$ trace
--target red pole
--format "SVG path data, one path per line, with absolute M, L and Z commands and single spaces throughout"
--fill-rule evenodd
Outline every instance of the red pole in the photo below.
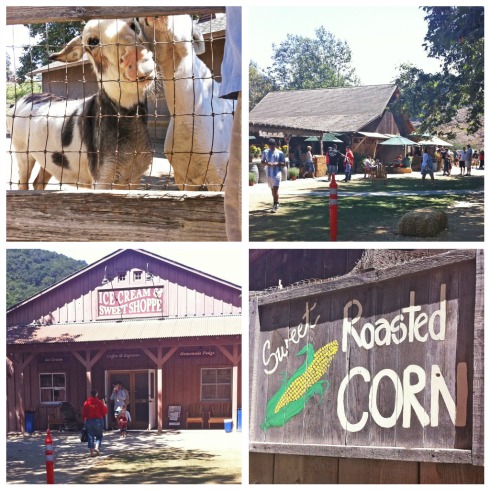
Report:
M 53 442 L 50 433 L 50 429 L 48 428 L 45 440 L 45 448 L 46 470 L 46 484 L 54 484 L 54 457 Z
M 330 201 L 329 205 L 330 213 L 330 237 L 331 241 L 337 241 L 338 216 L 337 191 L 337 184 L 335 180 L 335 174 L 332 174 L 332 180 L 330 186 Z

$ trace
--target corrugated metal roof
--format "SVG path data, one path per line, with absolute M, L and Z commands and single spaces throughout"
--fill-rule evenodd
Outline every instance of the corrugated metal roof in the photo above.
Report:
M 226 30 L 226 14 L 217 14 L 216 17 L 210 20 L 199 22 L 196 24 L 199 29 L 203 35 L 209 34 L 211 32 L 215 33 L 217 32 L 221 32 Z
M 321 89 L 307 90 L 270 92 L 254 107 L 249 116 L 250 125 L 316 130 L 327 132 L 337 131 L 344 132 L 358 131 L 378 117 L 382 115 L 396 90 L 395 84 L 383 85 Z
M 99 322 L 44 325 L 31 325 L 11 327 L 7 329 L 7 345 L 22 344 L 40 344 L 94 342 L 100 341 L 154 339 L 225 336 L 230 335 L 241 335 L 242 330 L 241 321 L 242 317 L 238 315 L 230 316 L 182 318 L 163 319 L 110 321 Z

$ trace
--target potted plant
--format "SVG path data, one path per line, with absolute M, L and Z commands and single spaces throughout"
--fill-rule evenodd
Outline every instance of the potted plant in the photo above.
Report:
M 296 180 L 298 177 L 300 172 L 299 168 L 295 167 L 292 167 L 288 169 L 288 178 L 291 180 Z
M 249 186 L 253 186 L 255 184 L 256 180 L 256 174 L 253 172 L 249 172 Z
M 251 163 L 253 158 L 256 156 L 256 151 L 257 149 L 255 145 L 250 145 L 249 150 L 249 162 Z

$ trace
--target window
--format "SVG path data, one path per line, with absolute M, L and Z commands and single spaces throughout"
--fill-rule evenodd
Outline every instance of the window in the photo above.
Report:
M 140 281 L 142 278 L 142 271 L 134 271 L 133 276 L 133 280 L 136 281 Z
M 65 373 L 40 373 L 40 399 L 41 403 L 57 403 L 66 401 L 66 380 Z
M 201 401 L 231 401 L 232 369 L 230 368 L 206 368 L 201 370 Z
M 118 276 L 118 281 L 120 281 L 121 282 L 126 280 L 126 272 L 122 272 L 124 273 L 119 273 Z

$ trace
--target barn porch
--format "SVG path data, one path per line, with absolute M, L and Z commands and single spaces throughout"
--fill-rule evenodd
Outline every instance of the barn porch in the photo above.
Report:
M 131 321 L 122 325 L 115 322 L 105 322 L 94 325 L 79 324 L 11 327 L 8 334 L 9 375 L 7 382 L 9 392 L 16 395 L 8 398 L 8 431 L 25 432 L 25 411 L 36 412 L 36 429 L 44 430 L 50 426 L 57 428 L 62 422 L 59 410 L 59 401 L 68 401 L 76 410 L 80 410 L 87 395 L 93 389 L 97 389 L 101 398 L 105 398 L 109 411 L 106 421 L 106 429 L 112 426 L 112 410 L 110 396 L 115 382 L 122 381 L 130 396 L 129 408 L 133 421 L 130 428 L 161 431 L 169 426 L 168 406 L 181 406 L 180 428 L 185 428 L 185 412 L 190 405 L 201 402 L 201 392 L 206 377 L 217 375 L 228 387 L 232 409 L 230 415 L 237 427 L 237 410 L 241 404 L 240 385 L 241 358 L 240 337 L 241 322 L 239 315 L 229 317 L 173 320 Z M 204 406 L 214 405 L 210 398 Z M 20 337 L 24 343 L 16 343 Z M 163 328 L 167 333 L 161 334 Z

